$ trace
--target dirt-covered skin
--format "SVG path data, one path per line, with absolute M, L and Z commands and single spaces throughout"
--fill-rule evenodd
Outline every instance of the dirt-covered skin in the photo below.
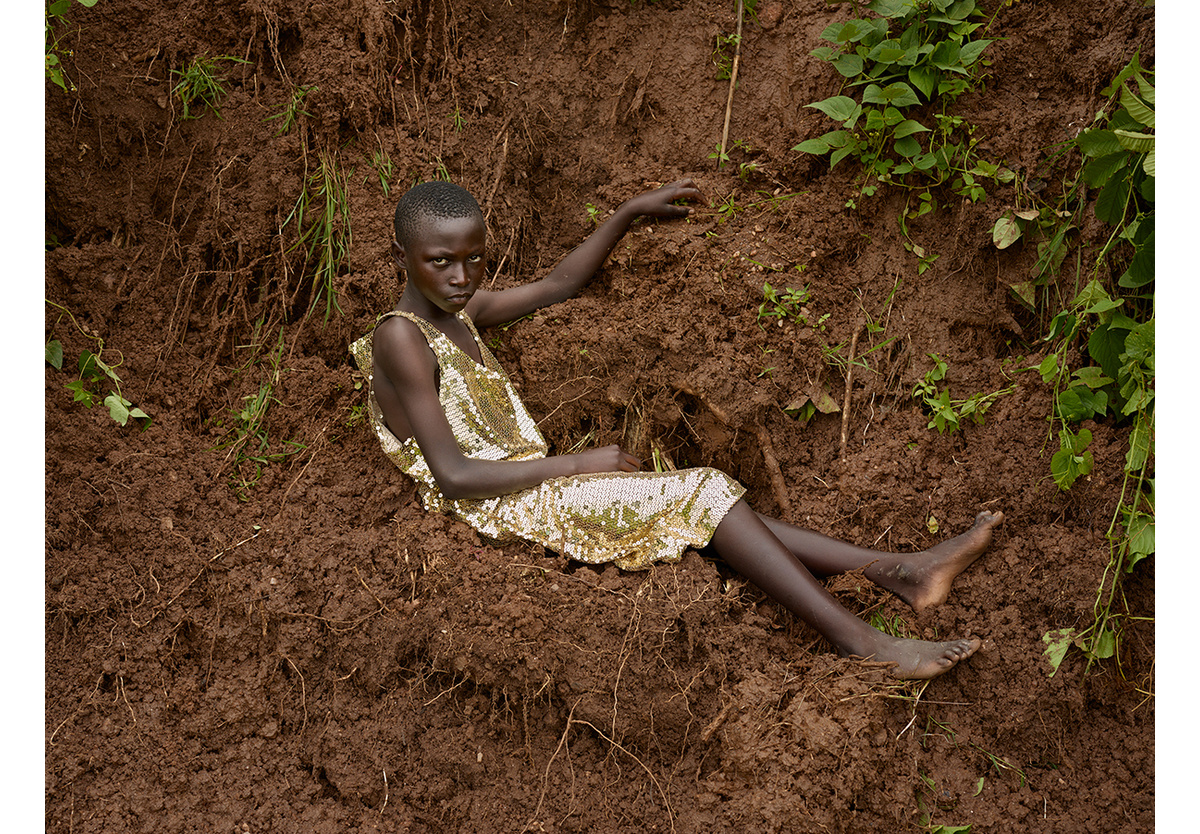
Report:
M 869 578 L 896 594 L 917 611 L 945 602 L 950 592 L 954 579 L 982 555 L 992 541 L 994 530 L 1003 520 L 1003 512 L 983 511 L 977 516 L 973 525 L 968 531 L 912 556 L 898 555 L 875 562 L 863 573 Z
M 1153 66 L 1154 9 L 1135 2 L 989 1 L 988 80 L 953 109 L 977 128 L 978 154 L 1020 174 L 977 204 L 943 193 L 937 211 L 898 227 L 908 194 L 889 187 L 857 202 L 853 159 L 834 167 L 790 149 L 831 126 L 810 104 L 839 92 L 837 71 L 807 54 L 849 4 L 763 0 L 745 25 L 725 169 L 715 167 L 729 87 L 712 63 L 718 35 L 735 31 L 735 2 L 351 0 L 157 3 L 107 0 L 70 9 L 63 65 L 77 92 L 46 85 L 46 240 L 46 297 L 74 315 L 46 306 L 46 337 L 64 344 L 64 371 L 46 365 L 46 830 L 54 832 L 189 831 L 891 832 L 971 824 L 973 832 L 1142 832 L 1154 828 L 1154 624 L 1134 620 L 1114 661 L 1086 669 L 1077 651 L 1050 678 L 1043 633 L 1088 623 L 1110 550 L 1104 536 L 1119 498 L 1128 427 L 1092 422 L 1094 471 L 1064 494 L 1049 479 L 1048 390 L 1036 372 L 1044 323 L 1014 300 L 1008 286 L 1028 280 L 1037 245 L 992 246 L 991 227 L 1003 211 L 1056 188 L 1069 161 L 1050 152 L 1093 118 L 1104 87 L 1137 50 Z M 463 525 L 424 511 L 363 420 L 364 388 L 346 350 L 401 293 L 388 252 L 393 201 L 409 183 L 441 173 L 478 194 L 489 230 L 488 288 L 542 276 L 594 228 L 588 206 L 603 215 L 652 185 L 691 176 L 710 202 L 686 222 L 636 224 L 582 295 L 485 336 L 556 450 L 617 443 L 649 463 L 717 466 L 745 483 L 752 508 L 875 551 L 934 555 L 935 579 L 911 556 L 888 593 L 860 572 L 828 580 L 830 591 L 854 613 L 915 641 L 980 640 L 973 656 L 923 686 L 896 682 L 888 667 L 841 657 L 806 626 L 705 553 L 639 574 L 575 565 L 541 549 L 485 541 Z M 305 314 L 314 297 L 291 210 L 323 156 L 343 170 L 354 239 L 334 281 L 341 312 Z M 124 395 L 154 418 L 145 432 L 81 405 L 64 388 L 98 335 Z M 1013 388 L 976 423 L 939 435 L 911 395 L 937 353 L 955 397 Z M 219 112 L 183 122 L 172 71 L 199 55 L 240 57 L 217 65 L 227 91 Z M 764 284 L 808 289 L 803 321 L 758 319 Z M 237 416 L 266 389 L 265 448 L 236 457 Z M 1150 558 L 1123 585 L 1133 615 L 1153 617 L 1155 572 Z M 288 133 L 274 116 L 305 85 L 304 114 Z M 848 422 L 842 436 L 846 355 L 858 332 Z M 1076 239 L 1093 248 L 1107 233 L 1089 213 Z M 809 400 L 838 407 L 804 424 L 790 416 Z M 937 258 L 921 273 L 912 245 Z

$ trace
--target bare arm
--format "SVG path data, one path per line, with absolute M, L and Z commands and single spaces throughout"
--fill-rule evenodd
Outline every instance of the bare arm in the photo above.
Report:
M 438 398 L 436 381 L 437 361 L 417 326 L 398 316 L 380 324 L 373 337 L 374 354 L 384 378 L 374 380 L 377 385 L 390 385 L 427 463 L 443 495 L 450 499 L 479 499 L 520 491 L 552 478 L 596 472 L 637 471 L 641 461 L 612 445 L 579 454 L 520 461 L 490 461 L 467 457 L 461 451 Z
M 702 194 L 691 179 L 685 179 L 638 195 L 626 201 L 579 246 L 568 254 L 546 277 L 531 283 L 496 292 L 478 291 L 465 309 L 479 327 L 487 327 L 515 320 L 536 310 L 573 297 L 587 284 L 635 220 L 640 217 L 681 218 L 690 214 L 692 209 L 675 203 L 680 200 L 705 202 Z

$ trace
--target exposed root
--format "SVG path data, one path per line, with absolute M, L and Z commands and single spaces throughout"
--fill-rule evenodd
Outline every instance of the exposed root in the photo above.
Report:
M 786 483 L 774 452 L 770 434 L 762 424 L 755 424 L 755 432 L 770 479 L 774 493 L 784 519 L 791 517 L 791 504 L 786 491 Z

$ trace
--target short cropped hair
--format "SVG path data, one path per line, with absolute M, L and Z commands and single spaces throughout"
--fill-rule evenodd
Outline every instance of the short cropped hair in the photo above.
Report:
M 476 200 L 467 190 L 457 185 L 443 181 L 437 180 L 415 185 L 400 199 L 395 210 L 394 229 L 397 242 L 407 247 L 419 232 L 422 223 L 428 219 L 457 218 L 476 216 L 482 219 L 482 213 Z

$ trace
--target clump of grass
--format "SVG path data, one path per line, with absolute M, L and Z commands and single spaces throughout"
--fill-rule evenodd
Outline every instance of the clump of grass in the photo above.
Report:
M 226 93 L 224 86 L 226 79 L 217 75 L 217 62 L 224 61 L 239 63 L 249 63 L 245 60 L 231 56 L 197 57 L 185 64 L 183 70 L 171 70 L 172 74 L 177 76 L 181 79 L 171 92 L 180 100 L 183 109 L 182 120 L 198 118 L 200 114 L 193 115 L 192 109 L 206 107 L 220 119 L 219 104 Z
M 286 441 L 287 449 L 281 452 L 270 452 L 270 440 L 266 426 L 266 417 L 272 403 L 279 402 L 273 395 L 281 374 L 280 365 L 284 343 L 283 330 L 281 326 L 277 346 L 270 356 L 271 371 L 267 380 L 261 383 L 256 393 L 244 396 L 241 409 L 230 410 L 231 417 L 225 439 L 215 449 L 228 449 L 227 460 L 232 457 L 232 473 L 230 485 L 241 501 L 248 500 L 249 489 L 260 480 L 264 468 L 268 463 L 280 461 L 307 447 L 295 441 Z
M 370 164 L 379 179 L 385 198 L 390 195 L 390 182 L 393 176 L 394 171 L 392 162 L 386 150 L 381 145 L 374 152 Z
M 346 175 L 338 165 L 335 153 L 323 151 L 318 154 L 318 166 L 305 178 L 304 187 L 285 225 L 294 218 L 299 238 L 292 248 L 303 247 L 306 266 L 313 265 L 312 282 L 312 300 L 306 315 L 311 315 L 324 298 L 326 323 L 334 309 L 341 313 L 334 280 L 340 267 L 348 264 L 348 256 L 352 241 L 352 234 Z
M 288 102 L 280 112 L 268 117 L 263 121 L 270 121 L 278 119 L 282 119 L 279 129 L 275 135 L 279 136 L 287 134 L 297 123 L 300 116 L 307 116 L 311 118 L 312 114 L 302 109 L 305 96 L 319 88 L 315 84 L 294 88 Z

